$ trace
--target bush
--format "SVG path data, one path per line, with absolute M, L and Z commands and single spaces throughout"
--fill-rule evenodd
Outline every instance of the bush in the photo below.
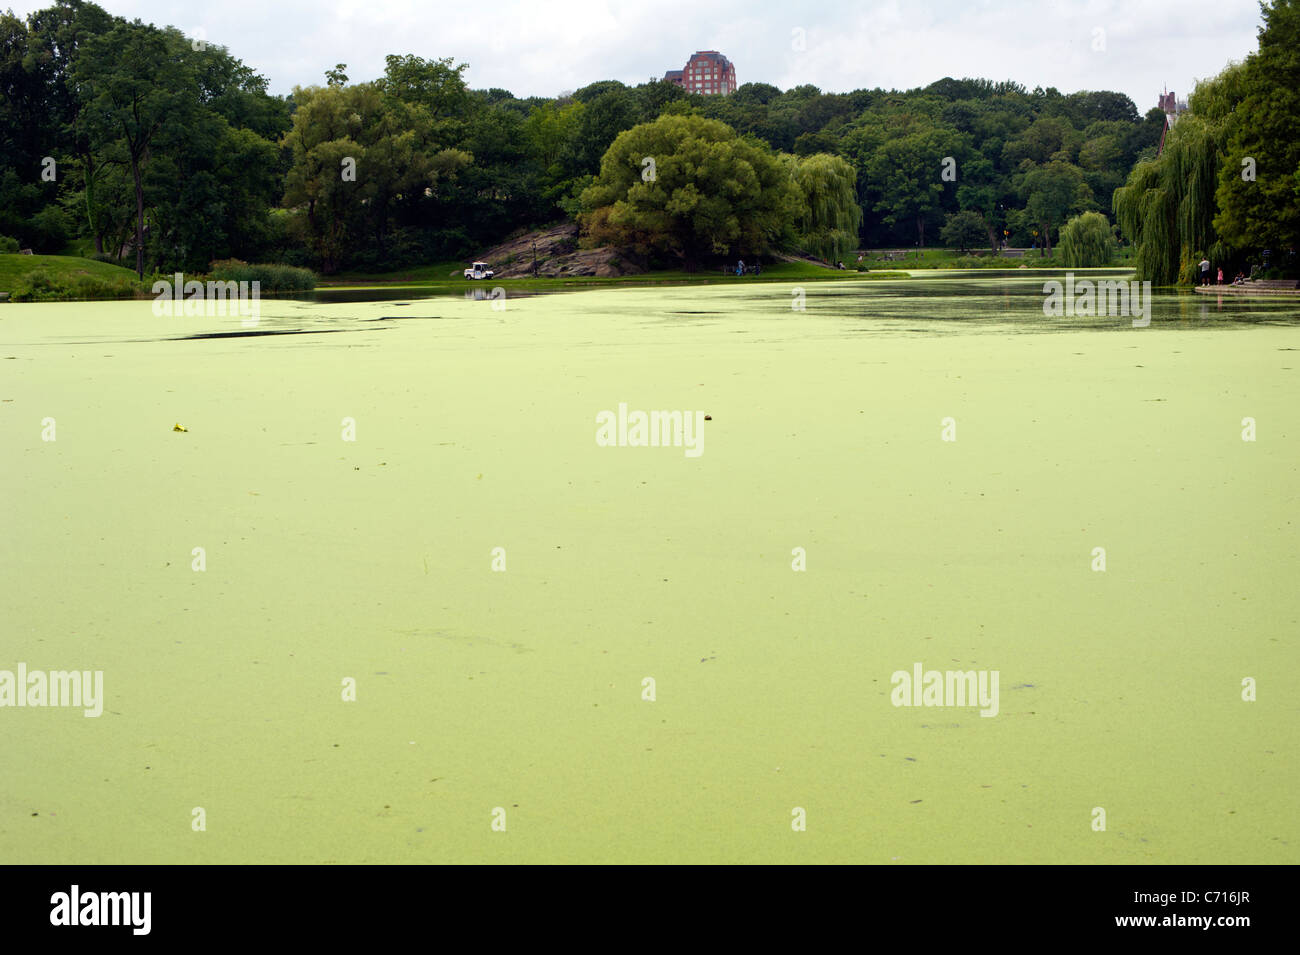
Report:
M 1197 251 L 1190 254 L 1188 249 L 1184 247 L 1181 252 L 1177 284 L 1183 286 L 1198 286 L 1201 280 L 1200 275 L 1199 262 L 1206 257 L 1203 252 Z
M 41 268 L 24 274 L 16 281 L 10 298 L 16 302 L 64 301 L 134 298 L 139 288 L 139 283 L 130 278 L 103 278 L 91 276 L 83 273 L 63 276 L 56 276 L 47 269 Z
M 0 235 L 0 254 L 9 254 L 18 252 L 20 247 L 18 240 L 8 236 Z
M 1098 212 L 1085 212 L 1069 221 L 1061 230 L 1059 243 L 1053 254 L 1066 268 L 1082 268 L 1103 267 L 1111 264 L 1118 255 L 1118 246 L 1113 229 L 1105 215 Z
M 36 233 L 34 248 L 38 253 L 57 254 L 62 251 L 68 240 L 71 230 L 70 222 L 62 209 L 54 205 L 49 205 L 40 210 L 32 219 L 32 224 Z
M 283 264 L 249 264 L 236 259 L 214 261 L 211 265 L 211 277 L 216 281 L 260 282 L 260 292 L 310 291 L 316 287 L 317 277 L 311 270 Z

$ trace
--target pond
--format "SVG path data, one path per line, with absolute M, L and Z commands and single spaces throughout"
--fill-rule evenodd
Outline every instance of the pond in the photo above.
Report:
M 0 703 L 8 670 L 102 673 L 102 714 L 46 704 L 0 706 L 4 858 L 14 863 L 457 862 L 1293 863 L 1300 860 L 1294 801 L 1300 733 L 1280 679 L 1295 669 L 1299 302 L 1155 292 L 1148 326 L 1126 315 L 1044 316 L 1044 276 L 855 282 L 627 288 L 467 301 L 463 294 L 342 302 L 266 300 L 254 325 L 235 318 L 155 317 L 148 302 L 0 306 L 0 446 L 4 446 Z M 930 672 L 969 674 L 990 705 L 931 683 Z

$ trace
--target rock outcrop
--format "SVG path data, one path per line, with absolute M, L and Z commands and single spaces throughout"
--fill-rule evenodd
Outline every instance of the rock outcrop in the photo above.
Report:
M 642 273 L 644 269 L 629 260 L 625 252 L 608 246 L 585 249 L 578 248 L 578 228 L 575 222 L 567 222 L 550 228 L 527 233 L 492 248 L 477 256 L 475 260 L 487 262 L 499 278 L 522 278 L 532 276 L 535 253 L 538 277 L 617 276 Z

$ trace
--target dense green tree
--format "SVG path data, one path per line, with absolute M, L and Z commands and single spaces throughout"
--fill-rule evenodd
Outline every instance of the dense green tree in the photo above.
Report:
M 977 154 L 974 159 L 969 159 L 963 164 L 957 192 L 957 199 L 960 210 L 973 212 L 982 224 L 991 252 L 998 252 L 1001 232 L 1005 223 L 1005 204 L 1003 194 L 999 187 L 999 180 L 991 160 Z
M 433 121 L 462 117 L 469 105 L 470 99 L 463 75 L 469 64 L 455 64 L 452 58 L 428 60 L 412 55 L 387 55 L 385 75 L 378 85 L 381 91 L 405 103 L 422 106 Z
M 576 101 L 582 103 L 588 103 L 608 92 L 623 93 L 629 92 L 629 88 L 622 82 L 615 80 L 604 80 L 589 84 L 575 91 L 571 97 Z
M 674 83 L 660 79 L 641 84 L 633 92 L 639 108 L 638 122 L 650 122 L 657 118 L 669 104 L 681 100 L 689 100 L 689 94 L 685 89 Z
M 931 127 L 886 142 L 876 152 L 868 168 L 868 175 L 872 181 L 879 184 L 880 196 L 875 208 L 891 226 L 909 223 L 915 227 L 917 244 L 924 246 L 926 221 L 939 209 L 944 189 L 941 177 L 944 157 L 952 155 L 954 135 Z
M 1061 230 L 1058 251 L 1062 264 L 1072 268 L 1102 267 L 1112 264 L 1118 253 L 1118 247 L 1111 224 L 1104 214 L 1094 211 L 1089 211 L 1073 218 Z
M 105 33 L 89 38 L 79 52 L 73 78 L 86 113 L 86 129 L 93 147 L 104 149 L 115 143 L 121 144 L 131 173 L 135 203 L 135 246 L 137 275 L 144 276 L 145 220 L 144 179 L 152 143 L 162 133 L 179 139 L 196 116 L 194 67 L 189 47 L 178 36 L 149 25 L 122 22 Z
M 349 234 L 362 231 L 366 149 L 358 140 L 379 123 L 383 99 L 373 84 L 361 86 L 338 86 L 295 88 L 293 126 L 283 141 L 293 158 L 286 182 L 285 205 L 297 213 L 296 227 L 324 272 L 334 272 L 347 255 L 345 241 Z
M 1236 93 L 1242 97 L 1235 113 L 1226 123 L 1225 160 L 1218 174 L 1216 228 L 1227 245 L 1240 249 L 1294 249 L 1300 245 L 1300 198 L 1294 188 L 1295 177 L 1300 171 L 1300 0 L 1276 0 L 1263 6 L 1264 24 L 1259 33 L 1259 50 L 1246 59 Z M 1207 90 L 1205 106 L 1209 108 L 1211 95 Z
M 940 234 L 943 242 L 950 248 L 957 248 L 964 254 L 972 245 L 985 241 L 988 233 L 987 225 L 983 217 L 978 212 L 971 210 L 965 210 L 949 214 Z
M 835 262 L 856 245 L 862 214 L 856 195 L 856 173 L 852 165 L 841 157 L 824 154 L 816 154 L 791 161 L 794 180 L 801 192 L 802 208 L 795 226 L 801 243 L 806 249 L 825 261 Z
M 1007 169 L 1019 169 L 1026 160 L 1035 165 L 1044 165 L 1054 160 L 1071 163 L 1077 154 L 1080 144 L 1081 137 L 1065 118 L 1052 116 L 1042 116 L 1027 128 L 1006 142 L 1002 151 L 1002 162 Z
M 1192 97 L 1193 112 L 1182 117 L 1166 136 L 1164 150 L 1157 158 L 1137 163 L 1124 185 L 1113 193 L 1113 208 L 1122 233 L 1134 244 L 1137 277 L 1163 285 L 1192 281 L 1192 270 L 1202 254 L 1224 263 L 1232 253 L 1215 230 L 1216 198 L 1225 126 L 1232 119 L 1242 91 L 1241 65 L 1227 68 L 1218 78 L 1200 83 Z
M 947 77 L 913 90 L 860 89 L 842 93 L 748 82 L 729 96 L 702 96 L 657 78 L 631 88 L 615 80 L 594 81 L 566 97 L 518 99 L 505 89 L 468 90 L 464 64 L 409 55 L 388 56 L 383 77 L 353 84 L 343 63 L 325 72 L 327 86 L 271 97 L 264 80 L 220 46 L 195 49 L 178 31 L 125 22 L 86 0 L 58 0 L 28 18 L 0 13 L 0 231 L 39 246 L 84 237 L 109 254 L 134 248 L 137 267 L 202 269 L 211 258 L 270 254 L 325 268 L 384 268 L 479 251 L 513 231 L 581 212 L 592 231 L 613 237 L 650 221 L 652 202 L 626 195 L 586 211 L 579 198 L 606 185 L 603 161 L 622 133 L 663 120 L 719 121 L 735 132 L 712 147 L 733 160 L 755 148 L 786 169 L 785 220 L 772 219 L 771 209 L 704 193 L 694 179 L 673 186 L 672 228 L 691 222 L 692 247 L 640 244 L 664 258 L 756 251 L 792 241 L 833 259 L 854 243 L 924 242 L 929 229 L 961 211 L 982 218 L 991 248 L 1008 228 L 1023 242 L 1037 229 L 1046 246 L 1065 217 L 1108 199 L 1137 162 L 1153 160 L 1165 123 L 1159 109 L 1142 115 L 1122 93 L 1025 88 L 1013 82 Z M 1205 240 L 1216 216 L 1237 243 L 1285 248 L 1291 234 L 1275 224 L 1296 218 L 1294 135 L 1294 0 L 1273 4 L 1248 86 L 1219 98 L 1234 104 L 1250 92 L 1252 115 L 1267 116 L 1254 134 L 1204 93 L 1194 94 L 1193 117 L 1208 123 L 1207 140 L 1194 145 L 1196 123 L 1169 137 L 1174 156 L 1163 175 L 1172 180 L 1191 172 L 1196 200 L 1184 202 L 1187 183 L 1175 184 L 1174 219 Z M 1213 164 L 1214 183 L 1227 191 L 1218 203 L 1203 201 L 1204 159 L 1211 144 L 1229 158 Z M 1247 148 L 1258 162 L 1258 189 L 1250 194 L 1229 173 Z M 696 177 L 726 192 L 751 174 L 714 181 L 712 159 Z M 57 162 L 57 180 L 39 178 L 44 156 Z M 957 180 L 939 177 L 944 157 L 957 160 Z M 355 180 L 340 175 L 343 158 L 356 162 Z M 1174 236 L 1174 271 L 1187 243 Z
M 636 125 L 640 113 L 632 92 L 619 83 L 618 88 L 608 88 L 594 94 L 583 103 L 583 109 L 579 115 L 575 140 L 573 146 L 577 174 L 594 174 L 599 170 L 603 156 L 618 134 Z
M 583 225 L 595 239 L 629 246 L 643 255 L 677 258 L 689 268 L 696 268 L 711 256 L 772 252 L 780 244 L 800 210 L 802 198 L 786 164 L 762 143 L 740 137 L 722 122 L 694 116 L 662 116 L 653 123 L 639 125 L 620 134 L 605 155 L 595 182 L 582 195 Z
M 1021 185 L 1021 193 L 1025 199 L 1027 212 L 1041 232 L 1046 253 L 1050 256 L 1052 249 L 1052 232 L 1062 224 L 1070 213 L 1085 210 L 1092 202 L 1091 193 L 1078 167 L 1060 160 L 1055 160 L 1027 171 Z

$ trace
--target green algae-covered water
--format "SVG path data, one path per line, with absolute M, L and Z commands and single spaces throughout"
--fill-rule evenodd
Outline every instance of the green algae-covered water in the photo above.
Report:
M 600 291 L 479 301 L 450 297 L 377 302 L 265 302 L 256 328 L 225 318 L 154 317 L 148 303 L 0 305 L 0 673 L 77 670 L 102 673 L 102 715 L 57 705 L 0 706 L 0 860 L 23 863 L 438 862 L 1297 863 L 1297 470 L 1300 435 L 1300 303 L 1158 295 L 1149 328 L 1125 318 L 1044 318 L 1042 280 L 959 279 L 807 285 L 802 312 L 794 289 L 774 284 Z M 996 712 L 940 695 L 900 699 L 895 675 L 919 668 L 999 677 Z M 638 447 L 626 424 L 648 410 L 678 410 L 697 443 Z M 614 417 L 614 440 L 596 440 L 602 411 Z

